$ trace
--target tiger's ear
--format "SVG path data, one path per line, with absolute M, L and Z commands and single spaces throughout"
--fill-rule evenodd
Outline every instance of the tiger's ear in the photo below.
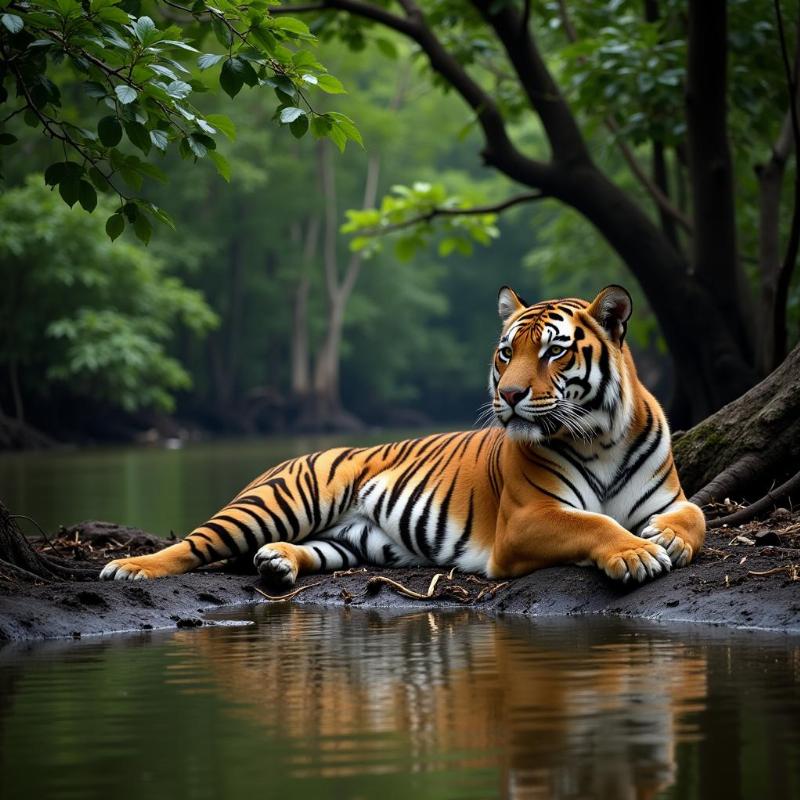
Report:
M 624 340 L 627 328 L 627 322 L 632 312 L 632 299 L 627 290 L 617 285 L 611 285 L 604 288 L 597 296 L 588 308 L 588 312 L 598 321 L 609 334 L 613 340 L 621 346 Z
M 507 286 L 503 286 L 499 291 L 498 300 L 498 308 L 499 316 L 504 324 L 512 314 L 528 306 L 527 302 L 518 295 L 514 290 Z

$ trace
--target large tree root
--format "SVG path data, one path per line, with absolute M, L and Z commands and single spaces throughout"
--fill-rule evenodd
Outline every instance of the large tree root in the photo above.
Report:
M 730 497 L 760 498 L 776 482 L 782 482 L 795 473 L 800 463 L 800 344 L 775 371 L 740 398 L 727 405 L 683 435 L 677 436 L 673 448 L 676 463 L 685 491 L 700 505 Z M 800 487 L 792 484 L 787 491 L 789 495 L 800 493 Z
M 730 526 L 737 525 L 747 522 L 764 512 L 770 511 L 777 506 L 778 502 L 800 490 L 800 470 L 793 477 L 758 500 L 745 508 L 722 517 L 715 518 L 708 523 L 708 528 L 718 528 L 726 525 Z
M 29 581 L 79 580 L 97 578 L 97 567 L 53 556 L 44 556 L 34 549 L 19 529 L 15 519 L 8 511 L 4 504 L 0 501 L 0 570 L 16 580 Z

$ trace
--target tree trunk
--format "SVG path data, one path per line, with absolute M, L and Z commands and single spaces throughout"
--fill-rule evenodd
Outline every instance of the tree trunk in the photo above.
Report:
M 800 344 L 787 357 L 780 367 L 744 395 L 676 439 L 674 447 L 674 456 L 685 491 L 701 504 L 730 497 L 753 499 L 762 495 L 774 483 L 780 483 L 800 467 Z
M 759 328 L 759 337 L 757 353 L 757 365 L 761 374 L 766 374 L 773 368 L 776 357 L 775 326 L 777 281 L 781 266 L 780 225 L 781 192 L 786 164 L 792 149 L 793 141 L 791 116 L 787 113 L 768 162 L 756 168 L 759 185 L 759 275 L 760 279 Z
M 291 393 L 295 400 L 300 401 L 305 398 L 310 389 L 309 362 L 310 356 L 308 330 L 308 301 L 310 286 L 310 282 L 307 276 L 303 276 L 296 287 L 292 318 L 292 327 L 290 357 L 291 361 Z
M 686 98 L 687 147 L 692 188 L 694 225 L 692 264 L 697 282 L 716 298 L 715 304 L 723 316 L 731 322 L 729 326 L 745 358 L 751 359 L 750 319 L 744 314 L 745 282 L 737 254 L 734 175 L 727 131 L 727 0 L 690 0 L 688 7 L 688 52 Z
M 741 348 L 730 319 L 721 312 L 711 292 L 692 279 L 686 262 L 669 243 L 662 232 L 626 194 L 591 164 L 567 171 L 559 182 L 559 198 L 576 208 L 591 222 L 630 267 L 638 280 L 659 322 L 673 360 L 677 392 L 672 404 L 671 419 L 674 426 L 682 427 L 704 418 L 751 387 L 756 379 L 755 372 Z

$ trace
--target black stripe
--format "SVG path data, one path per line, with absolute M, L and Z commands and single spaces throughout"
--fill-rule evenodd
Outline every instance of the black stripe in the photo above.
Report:
M 326 569 L 327 565 L 327 560 L 324 554 L 321 549 L 317 545 L 312 545 L 312 549 L 316 552 L 320 561 L 320 570 L 322 571 Z
M 247 524 L 229 515 L 219 514 L 214 519 L 227 521 L 239 528 L 244 537 L 246 544 L 246 551 L 253 552 L 258 546 L 258 542 L 255 535 Z M 236 546 L 239 546 L 238 541 Z M 238 548 L 241 552 L 241 547 Z
M 282 520 L 268 507 L 263 499 L 257 495 L 249 495 L 239 499 L 236 505 L 253 505 L 262 509 L 271 519 L 275 525 L 278 535 L 278 540 L 288 540 L 287 530 Z M 268 539 L 272 540 L 271 534 Z
M 537 484 L 533 481 L 526 475 L 523 475 L 528 483 L 542 493 L 555 499 L 564 504 L 577 509 L 577 507 L 572 503 L 545 489 Z
M 355 452 L 355 448 L 348 448 L 333 460 L 328 474 L 327 483 L 330 484 L 333 478 L 337 468 L 341 463 L 343 461 L 351 456 Z
M 671 473 L 671 468 L 666 470 L 658 482 L 652 485 L 629 510 L 627 516 L 628 518 L 662 486 Z
M 187 537 L 185 540 L 188 544 L 193 555 L 198 559 L 201 564 L 205 564 L 207 563 L 205 555 L 199 549 L 192 540 L 191 537 Z
M 233 535 L 228 532 L 223 525 L 209 521 L 203 527 L 211 530 L 218 536 L 222 544 L 228 549 L 230 553 L 237 555 L 241 554 L 241 550 L 234 538 Z
M 635 533 L 643 526 L 648 522 L 651 517 L 661 513 L 674 503 L 681 494 L 680 488 L 671 499 L 655 511 L 649 513 L 635 525 L 629 527 L 629 530 Z
M 293 533 L 292 539 L 298 535 L 300 529 L 299 521 L 292 508 L 284 499 L 277 486 L 273 487 L 274 497 L 284 515 L 288 521 Z M 300 491 L 301 499 L 303 496 L 302 490 Z
M 441 552 L 446 534 L 446 529 L 449 507 L 458 476 L 458 471 L 457 471 L 439 510 L 436 529 L 434 551 L 434 560 L 436 560 Z
M 257 542 L 255 546 L 257 547 L 264 542 L 271 541 L 272 538 L 268 529 L 262 517 L 246 505 L 237 504 L 232 507 L 252 517 L 259 527 L 263 538 L 263 542 Z M 251 534 L 255 539 L 255 535 L 251 531 Z
M 562 481 L 574 494 L 583 508 L 586 509 L 586 503 L 582 495 L 575 485 L 555 468 L 551 467 L 535 458 L 533 455 L 526 452 L 526 456 L 530 462 L 536 464 L 539 468 L 543 469 L 552 474 Z
M 456 543 L 452 556 L 453 560 L 457 559 L 463 552 L 469 539 L 470 539 L 472 532 L 474 513 L 474 491 L 471 491 L 470 495 L 468 516 L 464 528 L 463 532 Z

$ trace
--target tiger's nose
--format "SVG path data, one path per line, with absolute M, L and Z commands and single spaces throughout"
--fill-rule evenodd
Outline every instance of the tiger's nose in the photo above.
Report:
M 511 408 L 514 408 L 516 404 L 520 402 L 528 393 L 528 389 L 523 389 L 515 387 L 499 391 L 501 395 Z

